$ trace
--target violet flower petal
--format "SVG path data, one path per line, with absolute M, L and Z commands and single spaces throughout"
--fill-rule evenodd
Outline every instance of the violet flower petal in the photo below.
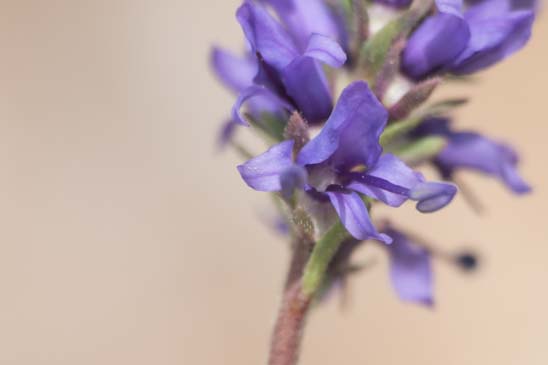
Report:
M 290 36 L 287 32 L 267 11 L 263 6 L 257 4 L 250 0 L 246 0 L 242 6 L 237 10 L 237 18 L 254 52 L 258 52 L 264 59 L 269 64 L 280 71 L 290 63 L 299 54 L 298 50 Z
M 388 235 L 378 233 L 372 223 L 366 207 L 360 196 L 354 192 L 341 192 L 329 191 L 326 192 L 342 223 L 352 236 L 360 240 L 374 239 L 389 244 L 393 241 Z
M 418 202 L 416 207 L 419 212 L 426 213 L 431 213 L 440 210 L 449 204 L 454 198 L 458 191 L 457 187 L 454 184 L 437 182 L 425 182 L 415 186 L 411 190 L 409 198 Z
M 276 11 L 280 18 L 286 26 L 295 41 L 301 49 L 305 48 L 311 35 L 315 33 L 324 35 L 333 39 L 337 39 L 338 35 L 338 27 L 333 14 L 324 0 L 263 0 L 271 5 Z
M 347 59 L 346 54 L 339 44 L 331 38 L 326 36 L 314 33 L 310 38 L 306 49 L 304 55 L 305 56 L 311 57 L 328 65 L 337 68 L 343 66 Z
M 253 79 L 256 74 L 258 69 L 256 60 L 251 58 L 240 58 L 226 50 L 214 46 L 210 57 L 212 67 L 216 74 L 223 83 L 234 92 L 240 92 L 253 84 Z
M 393 238 L 393 243 L 388 248 L 390 256 L 390 276 L 393 287 L 401 300 L 417 303 L 429 306 L 433 306 L 433 277 L 431 259 L 429 252 L 424 248 L 417 245 L 412 242 L 403 234 L 393 229 L 390 229 L 385 232 Z
M 271 192 L 282 190 L 280 177 L 283 172 L 293 164 L 292 157 L 294 141 L 288 140 L 274 146 L 264 153 L 256 157 L 237 167 L 240 174 L 248 186 L 258 191 Z
M 510 146 L 495 142 L 478 134 L 461 132 L 449 134 L 449 143 L 445 149 L 436 157 L 436 162 L 442 170 L 450 174 L 455 170 L 461 168 L 466 168 L 474 170 L 497 177 L 509 188 L 514 192 L 520 194 L 531 192 L 530 186 L 517 174 L 517 167 L 519 160 L 514 150 Z
M 280 185 L 282 194 L 285 198 L 289 199 L 297 189 L 303 189 L 307 183 L 308 178 L 306 169 L 300 166 L 292 164 L 280 173 Z
M 374 0 L 374 2 L 390 6 L 397 8 L 401 8 L 409 6 L 412 2 L 412 0 Z
M 333 107 L 332 96 L 329 87 L 328 81 L 322 68 L 317 61 L 309 57 L 299 56 L 284 69 L 282 73 L 283 77 L 283 82 L 288 95 L 292 97 L 305 118 L 311 123 L 316 123 L 325 120 L 331 112 Z
M 428 18 L 427 18 L 411 36 L 404 50 L 402 58 L 402 68 L 405 73 L 414 79 L 422 79 L 432 73 L 442 69 L 451 64 L 459 55 L 464 50 L 470 39 L 470 33 L 469 26 L 460 14 L 440 12 Z
M 466 48 L 461 54 L 453 63 L 451 67 L 451 71 L 457 74 L 467 74 L 479 71 L 501 61 L 519 50 L 525 46 L 531 36 L 534 19 L 534 12 L 526 10 L 509 12 L 501 16 L 493 16 L 492 12 L 484 14 L 472 7 L 464 16 L 470 26 L 471 36 L 469 43 Z M 491 11 L 492 7 L 480 7 L 486 11 Z M 489 1 L 493 3 L 496 1 Z
M 236 122 L 240 124 L 245 126 L 249 126 L 249 124 L 245 119 L 241 113 L 242 106 L 247 101 L 252 98 L 258 98 L 264 103 L 268 103 L 270 109 L 275 105 L 279 105 L 279 109 L 284 109 L 291 111 L 294 109 L 290 104 L 280 98 L 270 90 L 262 86 L 253 85 L 241 92 L 236 101 L 232 109 L 232 119 Z
M 307 165 L 318 164 L 327 160 L 332 157 L 335 164 L 340 165 L 352 166 L 358 164 L 363 164 L 367 166 L 374 166 L 383 150 L 379 142 L 379 138 L 387 122 L 388 114 L 384 107 L 373 94 L 366 83 L 362 81 L 358 81 L 351 84 L 344 90 L 328 120 L 319 135 L 312 140 L 302 149 L 297 158 L 297 162 L 301 165 Z
M 377 164 L 372 169 L 367 171 L 364 175 L 365 179 L 356 179 L 346 185 L 346 187 L 375 199 L 379 200 L 392 207 L 398 207 L 408 200 L 411 189 L 424 181 L 424 177 L 419 173 L 414 171 L 403 162 L 393 155 L 389 154 L 383 154 L 380 158 Z M 384 189 L 379 185 L 367 184 L 367 176 L 372 176 L 397 186 L 401 189 L 400 193 Z
M 219 132 L 218 142 L 217 144 L 220 149 L 224 148 L 229 144 L 232 139 L 235 132 L 235 128 L 237 124 L 234 121 L 230 120 L 223 123 Z

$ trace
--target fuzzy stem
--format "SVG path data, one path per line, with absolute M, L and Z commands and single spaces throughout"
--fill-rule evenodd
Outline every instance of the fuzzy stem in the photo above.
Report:
M 285 293 L 280 311 L 275 327 L 272 339 L 270 355 L 268 365 L 296 365 L 299 357 L 301 340 L 307 314 L 310 307 L 311 297 L 303 294 L 300 281 L 297 281 L 288 288 Z
M 316 243 L 311 254 L 306 251 L 309 246 L 305 239 L 297 243 L 293 255 L 292 263 L 289 272 L 282 304 L 273 334 L 268 365 L 296 365 L 299 357 L 301 340 L 307 315 L 312 301 L 323 284 L 328 266 L 341 244 L 349 236 L 341 223 L 337 223 L 327 232 L 325 236 Z M 310 259 L 303 261 L 305 257 Z

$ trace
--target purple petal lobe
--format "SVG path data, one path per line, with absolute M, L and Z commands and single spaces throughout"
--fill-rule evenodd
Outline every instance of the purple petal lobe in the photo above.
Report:
M 412 242 L 403 234 L 393 229 L 390 229 L 385 232 L 393 238 L 393 243 L 388 248 L 390 255 L 390 274 L 393 287 L 401 300 L 417 303 L 430 306 L 433 305 L 433 278 L 431 260 L 430 255 L 426 249 L 417 245 Z
M 437 9 L 440 13 L 444 13 L 449 14 L 460 17 L 462 13 L 463 5 L 463 1 L 461 0 L 437 0 L 435 1 Z
M 347 58 L 346 54 L 339 44 L 332 39 L 326 36 L 318 34 L 312 34 L 309 40 L 304 56 L 312 57 L 332 67 L 341 67 L 346 62 Z
M 470 31 L 468 25 L 462 16 L 449 13 L 440 12 L 426 19 L 416 31 L 411 36 L 403 53 L 402 64 L 403 69 L 406 74 L 415 79 L 421 79 L 432 73 L 449 66 L 459 55 L 464 50 L 470 39 Z
M 390 237 L 384 234 L 379 234 L 376 230 L 371 221 L 366 207 L 360 196 L 356 193 L 352 192 L 327 192 L 327 194 L 336 211 L 339 216 L 341 221 L 350 234 L 357 239 L 362 240 L 375 239 L 388 244 L 392 241 Z
M 365 173 L 365 179 L 357 178 L 347 185 L 347 188 L 357 191 L 372 198 L 379 200 L 390 206 L 397 207 L 401 206 L 407 200 L 411 189 L 424 181 L 422 174 L 414 171 L 392 154 L 383 154 L 373 169 L 369 170 Z M 395 190 L 392 186 L 385 187 L 381 184 L 368 183 L 367 176 L 377 178 L 387 182 L 400 188 Z
M 462 132 L 448 134 L 449 143 L 445 149 L 438 155 L 436 162 L 442 169 L 450 174 L 456 169 L 462 168 L 466 168 L 474 170 L 497 177 L 509 188 L 516 193 L 520 194 L 529 192 L 532 188 L 517 174 L 517 167 L 519 160 L 515 151 L 510 147 L 483 137 L 479 134 Z
M 232 109 L 232 119 L 238 123 L 245 126 L 249 126 L 249 123 L 245 119 L 241 113 L 241 110 L 244 103 L 250 99 L 257 97 L 262 103 L 261 105 L 267 105 L 271 110 L 274 105 L 278 105 L 280 109 L 285 109 L 289 111 L 293 111 L 293 107 L 288 103 L 280 98 L 268 89 L 261 86 L 253 85 L 241 92 L 237 99 L 237 100 Z
M 533 11 L 515 11 L 499 16 L 495 16 L 492 12 L 493 6 L 479 8 L 486 12 L 475 10 L 473 6 L 465 15 L 471 30 L 471 38 L 466 48 L 453 63 L 451 71 L 458 74 L 467 74 L 475 72 L 490 66 L 504 59 L 524 47 L 530 38 L 533 24 L 535 16 Z
M 295 57 L 299 55 L 299 52 L 290 36 L 285 30 L 263 7 L 248 0 L 237 10 L 237 18 L 254 52 L 259 52 L 266 62 L 275 68 L 280 71 L 292 61 Z
M 326 119 L 329 115 L 332 109 L 332 97 L 329 88 L 328 81 L 321 66 L 314 59 L 309 57 L 299 56 L 282 71 L 283 81 L 287 94 L 291 96 L 304 116 L 309 122 L 314 123 L 320 122 Z
M 226 147 L 231 141 L 234 134 L 236 125 L 238 124 L 231 120 L 226 122 L 222 125 L 219 135 L 218 142 L 218 144 L 219 148 L 222 149 Z
M 431 213 L 440 210 L 449 204 L 455 196 L 458 190 L 456 186 L 448 183 L 432 182 L 426 182 L 417 185 L 410 191 L 410 199 L 418 202 L 417 205 L 417 210 L 423 213 Z
M 299 154 L 297 160 L 300 165 L 309 165 L 321 163 L 332 157 L 335 164 L 343 167 L 354 166 L 358 164 L 369 166 L 375 165 L 382 151 L 379 141 L 380 136 L 387 122 L 388 114 L 384 107 L 375 97 L 365 82 L 357 81 L 348 86 L 341 95 L 331 115 L 319 134 L 304 147 Z
M 211 58 L 211 64 L 216 74 L 224 84 L 234 92 L 240 92 L 253 84 L 253 79 L 257 72 L 257 63 L 255 59 L 249 58 L 240 58 L 225 50 L 216 47 L 212 49 Z
M 250 160 L 238 167 L 238 171 L 248 186 L 256 190 L 268 192 L 280 191 L 282 189 L 280 176 L 283 172 L 293 164 L 292 159 L 294 140 L 286 141 L 274 146 L 261 155 Z
M 301 49 L 305 48 L 310 36 L 315 33 L 330 37 L 336 39 L 338 32 L 337 24 L 334 17 L 328 6 L 324 0 L 264 0 L 274 8 L 279 16 L 286 25 L 291 34 Z
M 307 182 L 307 174 L 306 170 L 302 167 L 297 165 L 291 165 L 283 171 L 280 176 L 280 181 L 281 191 L 283 196 L 288 199 L 292 196 L 295 190 L 304 188 Z
M 374 2 L 383 4 L 397 8 L 401 8 L 406 7 L 411 4 L 412 0 L 374 0 Z

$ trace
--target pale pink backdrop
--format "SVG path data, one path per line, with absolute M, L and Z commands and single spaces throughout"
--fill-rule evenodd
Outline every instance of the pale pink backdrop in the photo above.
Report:
M 179 0 L 2 0 L 0 11 L 0 364 L 19 365 L 264 364 L 270 330 L 277 307 L 288 254 L 283 240 L 270 232 L 258 217 L 268 209 L 268 198 L 243 186 L 234 167 L 239 161 L 233 153 L 217 154 L 213 144 L 221 120 L 226 116 L 234 98 L 219 87 L 207 68 L 208 49 L 213 42 L 240 49 L 243 37 L 233 16 L 238 0 L 195 1 Z M 534 196 L 515 199 L 496 182 L 469 175 L 462 176 L 489 208 L 484 217 L 475 216 L 461 198 L 441 214 L 422 216 L 410 206 L 400 210 L 382 210 L 406 227 L 449 249 L 463 245 L 477 248 L 484 255 L 484 268 L 478 276 L 464 276 L 441 262 L 436 264 L 436 309 L 430 310 L 400 303 L 389 286 L 385 258 L 381 250 L 366 246 L 359 256 L 360 260 L 373 260 L 378 264 L 351 282 L 350 303 L 343 312 L 335 299 L 312 314 L 304 346 L 302 364 L 541 365 L 548 363 L 548 282 L 547 168 L 546 123 L 548 72 L 548 17 L 541 18 L 535 30 L 535 37 L 525 51 L 480 77 L 477 83 L 442 89 L 443 95 L 472 95 L 473 102 L 457 114 L 462 125 L 475 127 L 518 145 L 524 160 L 522 172 L 535 188 Z

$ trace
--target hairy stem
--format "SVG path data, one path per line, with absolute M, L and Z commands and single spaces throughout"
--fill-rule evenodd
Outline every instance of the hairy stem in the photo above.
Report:
M 300 281 L 296 281 L 285 292 L 280 312 L 275 327 L 272 339 L 270 355 L 268 365 L 296 365 L 299 357 L 301 340 L 306 318 L 312 298 L 303 294 Z
M 311 303 L 324 281 L 328 266 L 341 244 L 347 237 L 347 232 L 341 224 L 337 223 L 329 230 L 325 236 L 316 243 L 311 254 L 310 251 L 310 242 L 305 239 L 296 243 L 286 285 L 281 307 L 272 337 L 269 365 L 296 365 L 299 357 L 301 341 L 306 319 Z

